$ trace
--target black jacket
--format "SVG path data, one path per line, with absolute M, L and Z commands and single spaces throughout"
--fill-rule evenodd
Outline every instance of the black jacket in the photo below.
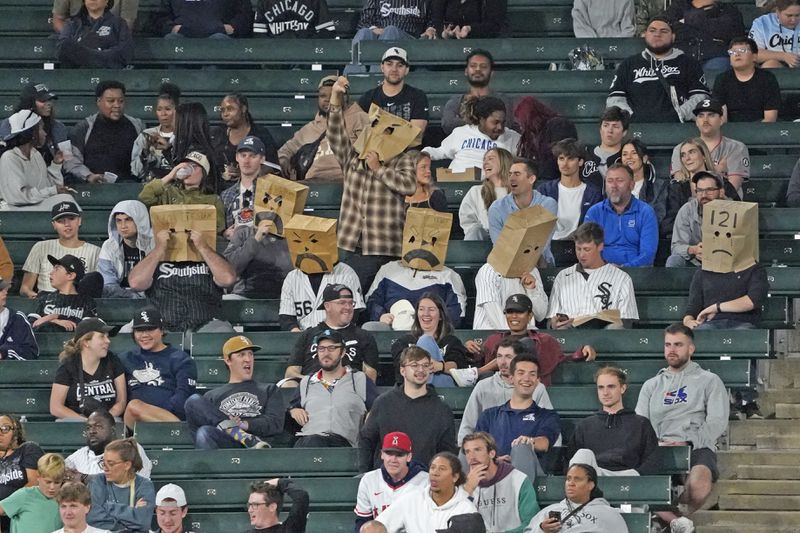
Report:
M 83 9 L 67 22 L 58 37 L 58 59 L 64 66 L 83 67 L 123 68 L 129 64 L 133 57 L 134 46 L 131 31 L 124 20 L 107 10 L 100 18 L 93 21 Z
M 331 21 L 326 0 L 259 0 L 253 24 L 253 34 L 257 36 L 310 38 L 320 36 L 331 36 L 335 28 L 335 22 Z
M 376 399 L 360 432 L 358 441 L 359 453 L 359 472 L 366 472 L 381 466 L 380 453 L 383 437 L 390 432 L 399 431 L 406 433 L 411 439 L 414 460 L 427 465 L 436 453 L 444 451 L 456 452 L 454 417 L 451 409 L 437 394 L 436 389 L 428 384 L 426 395 L 415 399 L 410 398 L 405 394 L 402 386 L 398 386 L 383 394 Z
M 507 36 L 509 32 L 509 24 L 507 16 L 507 0 L 433 0 L 432 9 L 432 23 L 438 34 L 442 32 L 443 28 L 449 25 L 460 26 L 469 25 L 471 29 L 469 38 L 489 38 Z
M 233 37 L 248 37 L 252 32 L 253 11 L 249 0 L 205 0 L 201 2 L 186 0 L 162 0 L 161 5 L 155 17 L 157 31 L 162 35 L 166 35 L 172 32 L 172 28 L 177 25 L 181 26 L 179 33 L 186 37 L 204 38 L 216 33 L 225 34 L 224 24 L 229 24 L 234 28 Z
M 744 36 L 746 32 L 742 15 L 736 6 L 718 1 L 706 8 L 698 9 L 693 7 L 691 0 L 674 0 L 666 12 L 667 17 L 671 20 L 676 31 L 676 39 L 675 46 L 699 61 L 703 61 L 716 57 L 726 57 L 729 41 L 735 37 Z

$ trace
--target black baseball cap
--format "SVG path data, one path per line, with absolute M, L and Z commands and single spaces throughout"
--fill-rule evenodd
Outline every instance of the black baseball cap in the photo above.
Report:
M 452 516 L 448 521 L 448 527 L 445 529 L 437 529 L 435 533 L 486 533 L 486 526 L 480 513 L 469 513 L 468 514 L 464 514 Z
M 133 317 L 133 329 L 138 330 L 163 329 L 163 320 L 159 311 L 153 307 L 148 307 L 141 310 Z
M 73 255 L 63 255 L 59 260 L 53 256 L 47 255 L 48 261 L 54 266 L 59 265 L 63 267 L 68 273 L 72 273 L 76 275 L 74 282 L 76 284 L 81 281 L 85 274 L 85 269 L 83 261 L 79 258 Z
M 723 104 L 719 100 L 713 99 L 704 99 L 697 104 L 693 111 L 694 115 L 697 116 L 702 112 L 711 112 L 723 116 Z
M 331 340 L 338 344 L 344 344 L 344 340 L 341 334 L 338 330 L 327 328 L 318 333 L 314 338 L 314 345 L 319 344 L 320 341 L 326 339 Z
M 323 291 L 322 303 L 318 308 L 318 310 L 324 310 L 324 303 L 341 299 L 342 298 L 348 298 L 353 299 L 353 291 L 344 284 L 338 283 L 336 284 L 328 284 Z M 347 294 L 341 294 L 346 290 Z
M 505 304 L 504 311 L 506 312 L 510 311 L 525 312 L 532 312 L 532 302 L 528 296 L 524 294 L 514 294 L 507 299 Z
M 45 102 L 58 98 L 56 94 L 50 90 L 45 84 L 39 83 L 32 83 L 23 87 L 19 98 L 27 101 L 34 100 L 41 102 Z
M 100 332 L 108 334 L 110 336 L 114 336 L 118 332 L 119 328 L 114 326 L 110 326 L 101 319 L 99 318 L 94 317 L 90 318 L 86 318 L 78 322 L 75 329 L 73 339 L 76 340 L 88 333 L 93 332 Z
M 699 171 L 693 175 L 691 179 L 692 183 L 695 184 L 701 179 L 713 179 L 719 188 L 722 189 L 724 186 L 723 178 L 718 174 L 707 171 Z
M 55 221 L 60 218 L 66 216 L 74 216 L 81 217 L 81 211 L 78 205 L 75 202 L 65 201 L 57 204 L 51 209 L 51 220 Z

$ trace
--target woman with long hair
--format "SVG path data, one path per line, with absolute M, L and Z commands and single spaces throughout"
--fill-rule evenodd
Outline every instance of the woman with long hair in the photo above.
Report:
M 416 178 L 417 187 L 415 193 L 405 198 L 406 206 L 411 207 L 427 208 L 442 212 L 447 212 L 447 201 L 444 192 L 440 189 L 436 187 L 432 176 L 430 155 L 424 152 L 416 151 L 412 151 L 408 153 L 414 156 L 415 160 Z
M 219 168 L 220 164 L 216 157 L 206 109 L 201 103 L 195 102 L 179 104 L 176 109 L 175 130 L 172 153 L 172 161 L 173 165 L 183 161 L 188 154 L 194 151 L 198 151 L 210 158 L 209 182 L 213 184 L 213 191 L 218 193 L 222 190 L 218 187 L 220 178 Z
M 452 133 L 443 140 L 439 148 L 427 147 L 422 150 L 429 154 L 433 160 L 452 159 L 449 168 L 455 172 L 462 172 L 469 168 L 481 166 L 487 150 L 497 147 L 503 148 L 513 153 L 517 152 L 521 136 L 516 132 L 505 127 L 506 117 L 506 110 L 505 103 L 498 98 L 491 96 L 483 96 L 464 100 L 463 111 L 465 125 L 454 129 Z
M 559 502 L 546 507 L 536 514 L 525 530 L 537 532 L 554 533 L 565 530 L 578 533 L 628 533 L 628 528 L 619 511 L 611 506 L 603 497 L 603 492 L 599 489 L 597 472 L 591 465 L 576 463 L 569 467 L 565 480 L 565 498 Z M 550 515 L 558 512 L 559 518 Z
M 553 145 L 558 141 L 569 138 L 578 138 L 577 128 L 571 121 L 561 116 L 555 111 L 533 96 L 527 96 L 520 99 L 514 110 L 514 116 L 518 125 L 521 136 L 517 155 L 537 162 L 539 169 L 538 178 L 543 180 L 556 179 L 560 174 L 551 150 Z
M 800 0 L 772 0 L 764 6 L 769 12 L 755 19 L 751 26 L 750 37 L 756 42 L 758 49 L 756 60 L 764 68 L 781 68 L 788 67 L 793 68 L 800 65 L 800 25 Z
M 125 373 L 124 366 L 117 356 L 109 351 L 110 341 L 109 334 L 115 334 L 115 328 L 107 325 L 99 318 L 87 318 L 77 324 L 73 338 L 66 342 L 63 350 L 59 355 L 60 365 L 56 371 L 50 398 L 50 414 L 56 418 L 74 420 L 85 420 L 90 413 L 100 408 L 107 409 L 114 417 L 122 417 L 127 403 Z
M 24 110 L 31 110 L 41 117 L 45 138 L 41 145 L 36 147 L 48 165 L 52 164 L 54 155 L 59 151 L 58 144 L 68 139 L 69 132 L 67 127 L 56 118 L 55 106 L 54 102 L 58 96 L 44 84 L 33 82 L 23 87 L 17 104 L 14 109 L 15 113 Z M 0 140 L 11 134 L 10 119 L 6 118 L 0 124 Z
M 0 416 L 0 474 L 0 500 L 4 499 L 23 487 L 32 487 L 38 484 L 38 477 L 37 463 L 44 453 L 36 443 L 26 441 L 21 423 L 16 416 L 3 412 Z M 10 531 L 10 519 L 6 516 L 0 516 L 0 528 L 4 531 Z
M 623 143 L 621 153 L 621 162 L 633 171 L 635 181 L 633 195 L 639 199 L 649 204 L 655 212 L 660 225 L 666 215 L 666 207 L 669 185 L 669 180 L 657 177 L 655 168 L 650 159 L 649 151 L 646 145 L 638 139 L 633 139 Z
M 414 321 L 410 333 L 402 336 L 395 340 L 391 346 L 391 351 L 395 365 L 396 378 L 398 383 L 403 383 L 399 371 L 399 357 L 404 348 L 411 345 L 416 345 L 426 350 L 431 356 L 433 367 L 429 382 L 435 386 L 454 387 L 456 383 L 451 374 L 451 370 L 467 367 L 466 349 L 461 341 L 454 333 L 454 329 L 448 317 L 445 303 L 439 295 L 433 292 L 426 292 L 420 298 L 416 305 Z
M 459 208 L 459 222 L 464 232 L 464 240 L 489 240 L 489 232 L 488 209 L 494 201 L 504 197 L 508 194 L 508 177 L 513 159 L 512 153 L 505 149 L 496 147 L 489 150 L 484 155 L 482 168 L 483 172 L 483 180 L 481 184 L 472 186 L 464 197 Z
M 159 87 L 155 110 L 155 115 L 158 122 L 157 126 L 143 130 L 136 139 L 132 153 L 131 170 L 135 177 L 144 182 L 163 177 L 173 167 L 172 154 L 172 148 L 175 137 L 176 123 L 176 111 L 179 104 L 181 92 L 179 86 L 169 83 L 164 83 Z
M 61 66 L 82 67 L 125 68 L 133 58 L 134 45 L 131 30 L 123 19 L 110 11 L 114 0 L 84 0 L 84 4 L 80 11 L 65 24 L 58 37 L 58 58 Z
M 136 473 L 142 469 L 142 461 L 136 440 L 132 438 L 114 440 L 106 445 L 101 463 L 104 473 L 90 476 L 87 484 L 92 498 L 91 508 L 86 518 L 89 525 L 98 528 L 117 532 L 134 533 L 145 533 L 149 531 L 155 506 L 155 492 L 153 483 L 148 479 Z

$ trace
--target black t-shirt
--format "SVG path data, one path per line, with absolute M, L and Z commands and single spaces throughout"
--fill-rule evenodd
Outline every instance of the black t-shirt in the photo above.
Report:
M 716 78 L 713 91 L 714 98 L 720 100 L 722 104 L 727 105 L 728 113 L 728 121 L 733 122 L 759 122 L 763 120 L 763 113 L 767 110 L 778 110 L 781 106 L 781 93 L 776 77 L 769 71 L 757 68 L 751 79 L 745 82 L 739 81 L 732 70 L 725 71 Z
M 95 300 L 90 296 L 79 294 L 62 294 L 56 291 L 49 292 L 45 291 L 38 294 L 36 312 L 28 316 L 34 320 L 39 317 L 55 313 L 62 320 L 67 320 L 77 323 L 84 318 L 97 316 Z M 47 323 L 36 330 L 41 331 L 65 331 L 61 327 L 51 323 Z
M 408 121 L 414 119 L 429 120 L 429 110 L 428 99 L 424 92 L 407 84 L 405 84 L 402 90 L 396 96 L 390 97 L 385 94 L 381 85 L 363 94 L 358 102 L 360 107 L 366 112 L 369 112 L 370 104 L 374 103 L 386 111 Z
M 124 365 L 114 353 L 108 352 L 107 356 L 101 359 L 98 367 L 93 375 L 83 371 L 84 386 L 88 396 L 104 404 L 106 409 L 110 409 L 116 401 L 117 393 L 114 379 L 125 373 Z M 79 356 L 74 356 L 60 365 L 56 372 L 54 383 L 67 386 L 68 390 L 64 406 L 74 411 L 79 412 L 80 399 L 78 395 L 79 383 Z
M 144 253 L 136 247 L 129 247 L 123 240 L 122 244 L 123 248 L 123 277 L 119 285 L 126 288 L 129 287 L 128 278 L 129 273 L 144 256 Z
M 342 335 L 344 342 L 344 352 L 342 365 L 351 367 L 361 371 L 363 363 L 377 370 L 379 357 L 376 341 L 370 333 L 351 323 L 347 327 L 336 330 Z M 317 355 L 317 346 L 314 342 L 316 335 L 323 330 L 330 328 L 324 321 L 316 326 L 303 331 L 297 341 L 288 362 L 288 366 L 302 366 L 302 374 L 307 375 L 320 370 Z
M 440 189 L 434 189 L 431 194 L 428 200 L 420 202 L 406 202 L 406 208 L 413 207 L 432 209 L 441 212 L 447 212 L 447 201 L 445 193 Z
M 147 293 L 150 300 L 161 312 L 166 328 L 172 331 L 182 331 L 202 326 L 220 314 L 223 290 L 214 283 L 211 271 L 206 263 L 185 261 L 187 262 L 161 262 L 153 275 L 153 283 Z
M 0 500 L 4 499 L 19 489 L 24 487 L 28 481 L 26 469 L 36 470 L 38 460 L 44 453 L 36 443 L 30 442 L 23 442 L 19 447 L 12 452 L 6 457 L 0 459 Z M 0 519 L 0 527 L 2 527 L 2 531 L 10 531 L 10 522 L 8 516 L 2 516 Z

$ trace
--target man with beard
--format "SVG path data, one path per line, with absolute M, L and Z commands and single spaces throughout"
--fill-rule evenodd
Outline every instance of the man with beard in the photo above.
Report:
M 68 474 L 72 477 L 80 476 L 83 480 L 90 475 L 103 474 L 102 462 L 104 450 L 107 444 L 121 437 L 117 435 L 114 417 L 107 411 L 103 409 L 91 413 L 86 422 L 86 446 L 79 449 L 66 458 L 65 463 Z M 149 479 L 152 468 L 152 464 L 141 445 L 136 444 L 144 466 L 136 473 Z
M 665 267 L 701 267 L 703 254 L 702 245 L 702 223 L 703 209 L 706 204 L 723 196 L 723 179 L 712 172 L 699 171 L 692 178 L 692 182 L 695 186 L 694 192 L 695 196 L 682 206 L 678 212 L 674 224 L 671 245 L 671 255 L 667 258 Z
M 665 17 L 657 16 L 650 20 L 644 34 L 646 49 L 639 54 L 629 57 L 621 62 L 617 68 L 606 103 L 606 107 L 617 106 L 630 112 L 634 122 L 681 122 L 691 120 L 693 110 L 698 103 L 709 95 L 701 65 L 694 59 L 673 46 L 675 38 L 671 24 Z
M 364 112 L 368 112 L 371 104 L 374 103 L 386 111 L 403 119 L 420 128 L 420 133 L 408 148 L 414 148 L 420 146 L 429 118 L 429 107 L 426 94 L 422 91 L 405 83 L 410 68 L 406 51 L 401 48 L 393 47 L 386 50 L 382 57 L 381 70 L 384 76 L 383 84 L 363 94 L 358 103 Z
M 691 446 L 690 469 L 680 501 L 687 505 L 689 516 L 699 509 L 712 490 L 718 475 L 716 456 L 716 442 L 727 429 L 730 405 L 727 390 L 719 376 L 702 368 L 691 360 L 695 350 L 693 330 L 676 322 L 665 329 L 664 350 L 667 368 L 660 370 L 657 375 L 644 383 L 638 398 L 636 413 L 649 419 L 662 446 Z M 689 533 L 695 530 L 690 519 L 665 512 L 661 517 L 670 524 L 672 533 Z
M 377 396 L 377 390 L 374 383 L 364 373 L 342 365 L 344 354 L 345 342 L 343 337 L 337 330 L 325 329 L 316 336 L 314 343 L 317 347 L 317 351 L 320 370 L 303 378 L 295 396 L 290 404 L 289 414 L 300 427 L 294 447 L 356 447 L 360 423 Z
M 607 198 L 589 209 L 585 218 L 585 222 L 595 222 L 603 228 L 604 236 L 604 244 L 602 256 L 605 261 L 620 267 L 629 267 L 652 266 L 654 261 L 658 245 L 658 221 L 654 210 L 649 204 L 634 197 L 632 193 L 636 182 L 631 168 L 619 163 L 610 166 L 605 177 L 605 189 Z
M 285 177 L 293 180 L 318 181 L 340 181 L 343 177 L 343 172 L 330 147 L 327 137 L 327 121 L 332 87 L 337 79 L 337 75 L 323 77 L 318 86 L 318 112 L 313 121 L 306 124 L 278 150 L 279 161 Z M 357 103 L 349 104 L 349 96 L 345 93 L 343 107 L 345 127 L 351 143 L 355 142 L 361 132 L 368 124 L 368 116 Z M 310 163 L 304 163 L 297 154 L 302 150 L 307 151 L 316 144 L 316 151 L 310 155 Z
M 491 53 L 482 49 L 474 49 L 466 56 L 464 73 L 470 88 L 466 94 L 452 96 L 446 103 L 442 113 L 441 124 L 445 135 L 449 135 L 455 128 L 466 124 L 462 113 L 464 100 L 484 96 L 493 96 L 500 99 L 504 102 L 506 110 L 506 126 L 513 130 L 517 130 L 513 115 L 514 104 L 513 100 L 507 96 L 490 89 L 490 84 L 493 73 L 494 62 Z

